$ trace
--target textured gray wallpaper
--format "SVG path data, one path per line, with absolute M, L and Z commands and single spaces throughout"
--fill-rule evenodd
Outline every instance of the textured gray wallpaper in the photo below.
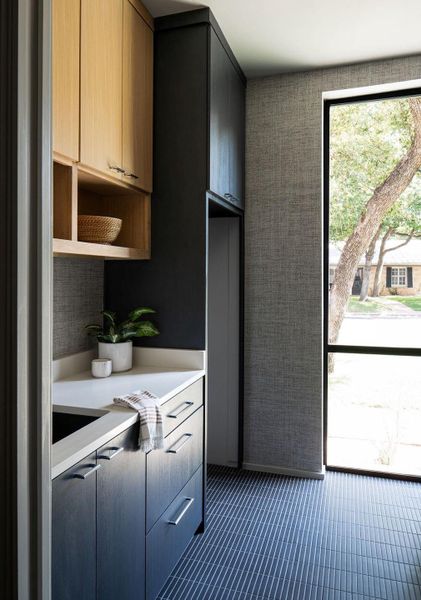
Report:
M 341 89 L 421 78 L 421 55 L 416 57 L 257 79 L 248 82 L 247 103 L 246 206 L 245 357 L 245 463 L 318 472 L 322 470 L 322 253 L 321 147 L 322 139 L 322 91 Z
M 84 330 L 84 326 L 93 321 L 100 322 L 100 312 L 103 307 L 104 262 L 100 260 L 95 260 L 64 258 L 54 258 L 53 346 L 53 357 L 56 358 L 89 349 L 92 345 Z

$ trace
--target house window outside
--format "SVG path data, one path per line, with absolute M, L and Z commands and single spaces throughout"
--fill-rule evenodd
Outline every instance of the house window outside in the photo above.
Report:
M 407 267 L 392 267 L 391 272 L 391 287 L 407 287 Z
M 330 267 L 329 270 L 329 288 L 330 290 L 333 284 L 334 277 L 335 275 L 336 267 Z

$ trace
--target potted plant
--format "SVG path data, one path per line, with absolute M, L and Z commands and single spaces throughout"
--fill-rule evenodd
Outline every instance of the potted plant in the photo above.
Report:
M 104 320 L 103 326 L 96 324 L 87 325 L 85 328 L 88 334 L 97 338 L 98 344 L 99 358 L 108 358 L 112 360 L 112 368 L 113 372 L 119 372 L 128 370 L 132 368 L 132 356 L 133 346 L 132 339 L 138 337 L 152 337 L 158 335 L 159 331 L 151 321 L 142 319 L 143 315 L 155 313 L 153 309 L 145 307 L 140 307 L 131 311 L 128 316 L 128 319 L 120 323 L 116 323 L 116 313 L 108 310 L 102 312 Z

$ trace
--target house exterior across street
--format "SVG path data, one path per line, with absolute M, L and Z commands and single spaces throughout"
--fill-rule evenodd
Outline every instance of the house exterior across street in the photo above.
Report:
M 389 295 L 394 294 L 411 296 L 416 295 L 421 295 L 421 240 L 412 240 L 404 246 L 386 253 L 380 281 L 380 295 Z M 329 252 L 329 281 L 330 287 L 334 280 L 335 273 L 345 241 L 330 243 Z M 362 255 L 355 277 L 352 289 L 352 295 L 360 295 L 365 257 Z M 374 279 L 378 261 L 380 242 L 378 242 L 372 264 L 369 285 L 369 295 L 372 295 Z M 391 239 L 386 244 L 387 249 L 403 243 L 401 239 Z

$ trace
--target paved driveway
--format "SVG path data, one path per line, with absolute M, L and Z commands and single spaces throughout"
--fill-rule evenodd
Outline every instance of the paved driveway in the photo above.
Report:
M 421 347 L 421 314 L 411 310 L 409 314 L 372 315 L 357 315 L 347 316 L 343 322 L 338 341 L 341 344 L 368 345 L 410 347 Z

